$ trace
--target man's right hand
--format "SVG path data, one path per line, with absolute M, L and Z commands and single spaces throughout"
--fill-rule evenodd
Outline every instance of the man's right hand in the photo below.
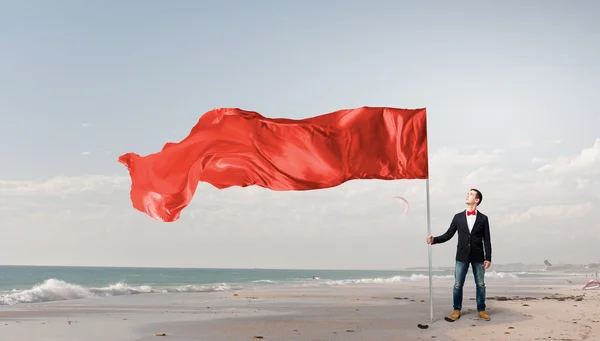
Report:
M 433 244 L 434 241 L 434 237 L 432 236 L 428 236 L 426 240 L 428 244 Z

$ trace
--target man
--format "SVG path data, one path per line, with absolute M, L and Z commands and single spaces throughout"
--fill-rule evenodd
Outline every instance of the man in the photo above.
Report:
M 465 202 L 467 206 L 466 210 L 456 214 L 453 219 L 448 230 L 444 234 L 437 237 L 431 236 L 427 237 L 427 244 L 441 244 L 451 239 L 458 230 L 458 243 L 456 255 L 455 274 L 455 283 L 453 289 L 453 312 L 449 319 L 456 320 L 460 318 L 463 298 L 463 287 L 470 264 L 471 265 L 476 285 L 476 295 L 477 309 L 479 317 L 484 320 L 489 321 L 490 317 L 485 310 L 485 282 L 484 280 L 485 270 L 491 266 L 491 256 L 492 252 L 488 217 L 477 210 L 482 201 L 483 197 L 480 191 L 476 189 L 471 189 L 467 194 Z

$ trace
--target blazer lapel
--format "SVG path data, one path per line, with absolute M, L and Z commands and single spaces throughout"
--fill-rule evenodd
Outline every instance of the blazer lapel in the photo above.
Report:
M 467 219 L 466 215 L 466 211 L 462 213 L 462 219 L 461 219 L 463 223 L 462 226 L 463 226 L 463 230 L 468 234 L 470 233 L 469 231 Z
M 471 235 L 479 225 L 479 224 L 481 220 L 481 216 L 479 212 L 477 212 L 475 222 L 474 221 L 473 227 L 471 231 Z

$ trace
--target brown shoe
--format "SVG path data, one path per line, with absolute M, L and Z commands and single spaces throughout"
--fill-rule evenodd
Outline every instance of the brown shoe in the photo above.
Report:
M 490 321 L 490 316 L 484 311 L 480 311 L 482 312 L 478 312 L 478 314 L 481 319 L 486 321 Z
M 451 314 L 449 318 L 455 321 L 459 319 L 461 315 L 461 314 L 460 310 L 454 310 L 452 314 Z

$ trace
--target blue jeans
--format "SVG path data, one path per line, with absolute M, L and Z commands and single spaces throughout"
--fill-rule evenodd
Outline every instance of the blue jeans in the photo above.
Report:
M 471 264 L 476 286 L 476 296 L 477 310 L 478 312 L 485 311 L 486 306 L 485 303 L 485 297 L 486 291 L 484 279 L 485 271 L 483 263 L 468 263 L 456 261 L 455 270 L 455 283 L 453 289 L 453 308 L 456 310 L 461 310 L 463 298 L 463 288 L 467 273 L 469 268 L 469 264 Z

